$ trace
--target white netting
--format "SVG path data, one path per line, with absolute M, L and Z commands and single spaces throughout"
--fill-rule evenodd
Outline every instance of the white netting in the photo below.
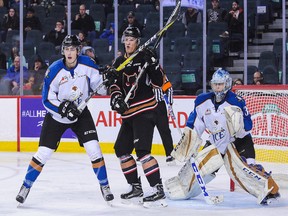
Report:
M 237 86 L 234 93 L 236 93 L 245 99 L 247 107 L 251 115 L 253 122 L 252 136 L 255 144 L 256 156 L 256 160 L 261 163 L 264 162 L 266 171 L 272 171 L 272 175 L 281 182 L 283 179 L 288 180 L 288 86 L 284 85 L 270 86 L 264 85 L 262 86 Z

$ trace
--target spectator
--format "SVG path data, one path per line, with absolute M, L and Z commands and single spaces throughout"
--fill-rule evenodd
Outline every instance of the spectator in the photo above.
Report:
M 8 68 L 12 66 L 14 61 L 14 59 L 16 56 L 20 56 L 18 47 L 17 46 L 13 46 L 15 47 L 12 47 L 10 56 L 7 61 L 8 65 Z M 22 58 L 23 66 L 27 67 L 27 64 L 26 59 L 23 55 Z
M 229 37 L 229 35 L 237 33 L 238 34 L 243 34 L 244 24 L 244 16 L 243 9 L 239 6 L 239 2 L 237 1 L 233 1 L 232 4 L 232 8 L 229 12 L 225 17 L 225 21 L 227 21 L 228 25 L 228 31 L 226 31 L 219 36 L 221 37 Z
M 191 23 L 201 23 L 201 14 L 197 9 L 190 7 L 188 7 L 186 11 L 183 13 L 182 18 L 182 22 L 185 26 L 187 30 L 187 28 L 188 24 Z
M 95 51 L 93 47 L 89 46 L 84 46 L 81 51 L 81 54 L 84 55 L 88 56 L 93 59 L 96 63 L 98 66 L 99 62 L 99 61 L 95 53 Z
M 43 83 L 45 75 L 47 68 L 47 66 L 40 56 L 36 56 L 36 57 L 32 66 L 29 71 L 30 76 L 27 84 L 25 85 L 30 85 L 29 82 L 29 81 L 32 76 L 34 81 L 31 85 L 31 89 L 33 94 L 36 95 L 41 95 L 42 91 Z
M 80 30 L 84 32 L 85 36 L 87 36 L 89 32 L 95 31 L 95 26 L 94 21 L 92 17 L 86 13 L 86 7 L 83 3 L 79 8 L 79 14 L 76 15 L 71 25 L 72 29 L 76 29 Z
M 0 46 L 0 69 L 7 69 L 6 66 L 6 56 L 2 51 Z
M 20 80 L 20 57 L 18 56 L 17 55 L 14 59 L 13 65 L 7 69 L 7 73 L 4 77 L 4 79 L 9 81 L 11 87 L 10 89 L 12 94 L 14 95 L 19 94 Z M 28 81 L 29 73 L 28 75 L 28 70 L 24 65 L 23 70 L 23 83 L 25 83 Z
M 56 23 L 56 28 L 50 31 L 45 35 L 43 40 L 47 42 L 50 42 L 54 44 L 55 45 L 55 49 L 57 52 L 58 53 L 60 51 L 62 42 L 67 34 L 66 33 L 64 27 L 64 22 L 62 20 L 58 20 Z
M 105 30 L 100 36 L 100 39 L 104 39 L 107 38 L 109 42 L 109 52 L 110 50 L 110 46 L 112 49 L 112 47 L 114 40 L 114 33 L 115 27 L 114 23 L 110 23 L 109 29 Z
M 228 12 L 224 9 L 220 7 L 220 3 L 219 0 L 211 0 L 212 8 L 208 9 L 207 12 L 207 19 L 208 23 L 215 22 L 223 22 L 225 21 L 225 17 L 227 13 Z
M 24 31 L 24 36 L 26 39 L 26 35 L 28 31 L 33 30 L 41 30 L 42 28 L 41 23 L 38 17 L 36 16 L 35 15 L 35 10 L 32 8 L 28 8 L 27 11 L 26 18 L 25 16 L 23 23 L 24 21 L 23 25 Z
M 80 41 L 82 47 L 86 46 L 90 46 L 91 44 L 91 43 L 86 37 L 84 33 L 85 32 L 80 31 L 78 34 L 78 38 Z
M 127 16 L 127 20 L 124 20 L 124 22 L 120 28 L 119 31 L 119 36 L 123 36 L 122 35 L 124 31 L 127 27 L 137 27 L 140 31 L 142 36 L 142 34 L 143 26 L 139 23 L 135 16 L 135 13 L 133 11 L 129 11 L 131 12 L 128 12 Z
M 4 17 L 2 24 L 1 36 L 2 42 L 5 42 L 6 40 L 6 36 L 8 31 L 15 30 L 19 30 L 19 18 L 17 14 L 15 9 L 14 8 L 10 8 L 8 14 L 5 14 Z
M 259 71 L 254 72 L 253 77 L 253 84 L 256 85 L 260 85 L 264 84 L 264 78 L 263 73 L 258 70 Z
M 233 81 L 233 86 L 238 85 L 243 85 L 244 84 L 242 79 L 238 78 Z

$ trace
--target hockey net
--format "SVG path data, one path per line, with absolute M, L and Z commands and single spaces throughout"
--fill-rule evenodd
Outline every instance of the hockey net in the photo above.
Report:
M 256 153 L 256 161 L 264 166 L 266 171 L 272 171 L 272 176 L 280 186 L 287 187 L 288 179 L 288 85 L 238 85 L 233 87 L 233 91 L 245 99 L 247 107 L 251 115 L 253 123 L 252 135 Z M 231 180 L 230 189 L 233 192 L 235 188 L 234 182 Z

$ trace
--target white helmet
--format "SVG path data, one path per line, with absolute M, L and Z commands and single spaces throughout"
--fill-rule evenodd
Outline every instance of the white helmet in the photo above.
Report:
M 229 72 L 221 68 L 218 68 L 214 73 L 212 77 L 211 84 L 212 89 L 214 93 L 216 96 L 216 101 L 219 102 L 224 98 L 227 91 L 231 89 L 232 83 L 232 79 L 230 76 Z M 222 91 L 218 92 L 215 91 L 215 87 L 216 86 L 212 85 L 218 83 L 224 83 L 224 88 Z

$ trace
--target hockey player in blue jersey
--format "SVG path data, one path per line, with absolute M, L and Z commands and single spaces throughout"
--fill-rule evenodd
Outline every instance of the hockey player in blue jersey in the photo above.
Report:
M 43 125 L 40 137 L 38 150 L 31 160 L 22 186 L 16 199 L 20 203 L 24 203 L 33 184 L 41 172 L 44 166 L 51 156 L 53 152 L 57 150 L 62 135 L 69 127 L 76 134 L 81 147 L 84 147 L 91 161 L 94 173 L 96 174 L 104 200 L 110 204 L 114 197 L 110 190 L 104 159 L 98 141 L 98 137 L 94 121 L 87 107 L 81 112 L 76 108 L 80 103 L 87 98 L 91 90 L 96 89 L 103 81 L 102 77 L 97 69 L 97 66 L 93 60 L 86 56 L 79 56 L 80 50 L 80 41 L 76 35 L 67 35 L 62 43 L 61 54 L 65 57 L 56 61 L 48 68 L 45 76 L 42 97 L 42 101 L 45 108 L 48 111 L 44 119 Z M 97 92 L 100 94 L 106 94 L 106 89 L 104 88 Z
M 196 98 L 194 109 L 191 113 L 188 119 L 181 139 L 170 155 L 181 161 L 187 161 L 178 174 L 178 175 L 166 181 L 165 184 L 171 199 L 188 199 L 199 195 L 201 191 L 198 185 L 189 160 L 193 156 L 206 183 L 214 179 L 219 168 L 224 164 L 228 174 L 239 186 L 252 195 L 256 197 L 259 204 L 267 204 L 275 198 L 280 197 L 279 188 L 273 179 L 270 173 L 266 172 L 263 167 L 255 162 L 255 152 L 254 145 L 251 134 L 252 124 L 251 116 L 246 106 L 245 100 L 230 90 L 232 85 L 232 80 L 228 72 L 220 67 L 213 75 L 211 82 L 212 92 L 201 94 Z M 204 146 L 203 150 L 199 152 L 199 149 L 202 143 L 201 137 L 205 130 L 209 133 L 209 138 Z

